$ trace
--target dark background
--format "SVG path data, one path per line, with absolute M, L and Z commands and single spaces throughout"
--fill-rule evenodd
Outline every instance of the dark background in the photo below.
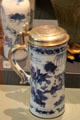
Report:
M 36 3 L 35 8 L 35 18 L 38 19 L 51 19 L 49 20 L 53 19 L 56 19 L 54 12 L 54 10 L 51 4 L 50 0 L 36 0 L 36 1 L 35 5 Z

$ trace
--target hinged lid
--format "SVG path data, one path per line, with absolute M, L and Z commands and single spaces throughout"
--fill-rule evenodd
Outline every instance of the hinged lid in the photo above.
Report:
M 33 28 L 29 33 L 29 38 L 30 36 L 29 41 L 29 43 L 39 46 L 45 47 L 46 46 L 54 46 L 66 43 L 67 41 L 68 43 L 69 37 L 69 36 L 66 31 L 62 28 L 57 26 L 49 25 L 43 25 L 45 26 L 40 26 Z

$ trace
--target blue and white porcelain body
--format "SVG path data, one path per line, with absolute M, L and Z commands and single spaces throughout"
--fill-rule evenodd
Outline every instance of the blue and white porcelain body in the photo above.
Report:
M 24 71 L 19 67 L 18 66 L 14 59 L 13 58 L 13 63 L 16 68 L 17 66 L 18 72 L 22 75 L 23 75 L 25 83 L 29 82 L 31 87 L 30 100 L 30 111 L 35 115 L 42 118 L 53 118 L 58 116 L 64 113 L 64 109 L 65 91 L 65 86 L 64 82 L 65 78 L 64 75 L 65 75 L 66 57 L 66 50 L 67 44 L 65 44 L 63 45 L 49 48 L 43 48 L 30 45 L 28 49 L 28 50 L 30 57 L 30 70 L 31 76 L 29 76 L 26 74 L 24 74 Z M 27 52 L 27 47 L 26 50 Z
M 3 35 L 4 39 L 4 55 L 7 59 L 8 57 L 8 53 L 11 47 L 14 45 L 19 43 L 19 33 L 22 29 L 23 31 L 23 26 L 27 21 L 29 24 L 30 20 L 30 4 L 29 0 L 3 0 L 1 6 L 1 12 L 2 24 L 4 36 Z M 17 52 L 15 56 L 16 56 L 16 59 L 22 59 L 26 57 L 26 53 L 23 51 L 19 52 Z
M 66 51 L 67 45 L 69 38 L 69 36 L 65 30 L 57 26 L 49 25 L 45 25 L 43 26 L 39 26 L 34 28 L 30 31 L 26 32 L 29 36 L 28 40 L 27 41 L 27 45 L 17 45 L 12 48 L 9 53 L 9 60 L 12 66 L 16 73 L 21 77 L 22 81 L 22 83 L 24 79 L 24 83 L 29 83 L 31 87 L 30 94 L 30 109 L 31 113 L 39 117 L 44 118 L 54 118 L 59 116 L 64 113 L 65 101 L 65 76 L 66 58 Z M 22 49 L 29 53 L 30 61 L 30 75 L 25 72 L 17 63 L 14 58 L 11 57 L 14 52 L 19 49 Z
M 64 88 L 65 90 L 64 81 L 64 77 L 66 61 L 66 46 L 67 44 L 63 45 L 59 46 L 61 47 L 49 48 L 42 48 L 31 46 L 30 45 L 29 51 L 30 55 L 30 59 L 31 67 L 30 66 L 31 72 L 31 86 L 30 103 L 30 111 L 35 115 L 39 117 L 46 118 L 52 118 L 56 117 L 60 115 L 64 112 L 64 103 L 65 95 Z

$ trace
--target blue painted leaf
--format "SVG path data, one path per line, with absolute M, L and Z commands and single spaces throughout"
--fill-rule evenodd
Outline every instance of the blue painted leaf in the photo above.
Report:
M 59 97 L 61 98 L 53 104 L 56 106 L 57 106 L 61 104 L 64 100 L 65 96 L 64 98 L 64 95 Z
M 47 100 L 47 99 L 46 95 L 45 97 L 42 91 L 38 90 L 37 89 L 37 94 L 38 94 L 41 100 Z
M 46 79 L 52 77 L 47 74 L 49 73 L 42 73 L 41 74 L 40 69 L 35 70 L 35 69 L 31 64 L 31 75 L 34 82 L 35 83 L 37 83 L 41 85 L 43 83 L 41 82 L 46 82 L 48 84 L 52 83 L 48 80 Z
M 41 106 L 41 107 L 45 107 L 45 103 L 46 105 L 45 100 L 49 99 L 44 95 L 44 93 L 43 92 L 39 90 L 35 90 L 34 86 L 33 88 L 32 86 L 31 91 L 32 97 L 34 98 L 34 102 L 35 102 Z

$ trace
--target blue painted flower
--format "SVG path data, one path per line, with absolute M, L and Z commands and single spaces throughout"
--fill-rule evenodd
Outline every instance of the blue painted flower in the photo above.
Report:
M 50 72 L 54 73 L 57 67 L 55 64 L 50 61 L 51 62 L 48 61 L 46 65 L 45 63 L 44 70 L 45 68 L 46 72 Z

